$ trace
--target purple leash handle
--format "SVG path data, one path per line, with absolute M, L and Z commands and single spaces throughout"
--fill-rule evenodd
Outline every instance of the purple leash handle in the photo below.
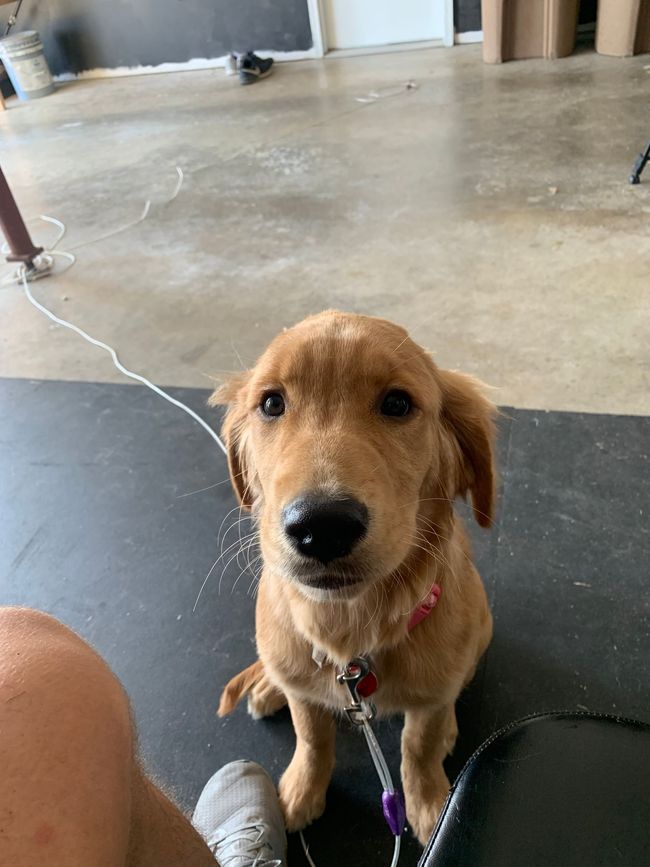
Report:
M 405 806 L 403 796 L 398 790 L 391 792 L 384 790 L 382 794 L 382 807 L 384 817 L 393 835 L 397 837 L 401 836 L 405 826 L 406 820 Z

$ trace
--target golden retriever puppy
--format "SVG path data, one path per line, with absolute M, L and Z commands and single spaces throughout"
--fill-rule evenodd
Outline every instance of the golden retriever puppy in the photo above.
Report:
M 426 843 L 449 788 L 442 762 L 457 738 L 454 703 L 491 639 L 492 622 L 482 582 L 473 564 L 463 524 L 454 511 L 454 499 L 470 494 L 476 521 L 489 527 L 494 511 L 493 426 L 494 408 L 468 376 L 440 369 L 401 327 L 381 319 L 330 311 L 309 318 L 277 336 L 255 365 L 214 392 L 211 403 L 228 405 L 223 430 L 234 488 L 243 507 L 252 510 L 258 523 L 263 563 L 256 608 L 256 635 L 259 660 L 227 684 L 218 712 L 226 715 L 246 693 L 253 717 L 268 715 L 288 703 L 297 739 L 294 757 L 279 783 L 279 792 L 288 830 L 300 829 L 322 814 L 335 758 L 335 719 L 349 698 L 335 676 L 354 657 L 367 656 L 379 682 L 373 699 L 380 713 L 404 713 L 401 772 L 408 820 L 420 842 Z

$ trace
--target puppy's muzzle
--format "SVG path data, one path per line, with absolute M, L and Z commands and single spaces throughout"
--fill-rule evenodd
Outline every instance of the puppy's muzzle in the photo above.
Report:
M 285 534 L 295 549 L 304 556 L 317 560 L 324 564 L 349 555 L 367 532 L 369 519 L 367 506 L 353 498 L 334 499 L 326 498 L 321 495 L 306 495 L 296 499 L 285 508 L 283 514 L 283 526 Z

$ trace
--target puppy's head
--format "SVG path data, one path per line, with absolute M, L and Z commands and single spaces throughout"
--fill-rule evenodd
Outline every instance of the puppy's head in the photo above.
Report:
M 266 565 L 314 599 L 353 596 L 397 570 L 418 544 L 418 518 L 431 512 L 429 504 L 438 501 L 448 508 L 455 497 L 470 493 L 476 519 L 483 526 L 490 525 L 494 504 L 494 476 L 492 459 L 493 407 L 467 376 L 438 369 L 426 352 L 411 340 L 405 330 L 387 321 L 358 315 L 328 312 L 309 318 L 277 336 L 253 368 L 217 389 L 210 403 L 228 405 L 223 430 L 234 488 L 243 506 L 254 510 L 259 521 L 262 550 Z

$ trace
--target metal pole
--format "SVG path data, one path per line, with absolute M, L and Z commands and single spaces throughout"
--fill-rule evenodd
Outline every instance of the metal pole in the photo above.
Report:
M 13 12 L 10 16 L 7 22 L 6 28 L 4 32 L 4 36 L 8 35 L 15 24 L 17 19 L 17 16 L 20 10 L 23 0 L 18 0 L 17 4 Z
M 3 173 L 0 167 L 0 228 L 6 239 L 10 249 L 10 254 L 6 256 L 7 261 L 15 261 L 22 262 L 29 266 L 33 263 L 34 258 L 43 252 L 43 248 L 34 245 Z

